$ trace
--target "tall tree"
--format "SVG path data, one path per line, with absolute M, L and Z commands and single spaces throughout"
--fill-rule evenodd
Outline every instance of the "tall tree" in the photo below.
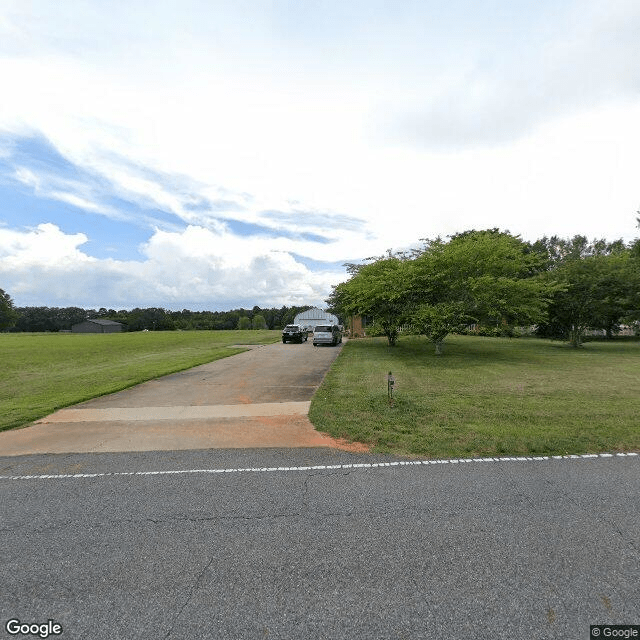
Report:
M 454 235 L 448 243 L 438 239 L 426 242 L 424 248 L 412 263 L 412 268 L 408 282 L 413 308 L 409 310 L 412 323 L 435 344 L 436 353 L 442 353 L 442 343 L 447 334 L 470 322 L 484 322 L 498 325 L 529 324 L 537 322 L 544 318 L 551 293 L 556 287 L 555 283 L 540 277 L 544 270 L 544 262 L 540 255 L 518 237 L 495 229 L 479 231 L 474 230 Z
M 56 314 L 56 310 L 48 307 L 22 307 L 17 309 L 19 316 L 14 328 L 19 331 L 30 332 L 49 332 L 59 330 L 55 318 Z
M 550 276 L 562 283 L 564 287 L 555 293 L 549 308 L 549 320 L 539 328 L 539 334 L 565 338 L 575 347 L 579 347 L 587 329 L 604 329 L 610 338 L 617 329 L 622 319 L 637 317 L 640 312 L 640 273 L 639 262 L 630 248 L 621 248 L 617 245 L 610 251 L 599 253 L 592 252 L 584 257 L 569 256 L 550 271 Z
M 251 321 L 249 317 L 243 315 L 239 317 L 237 324 L 237 329 L 242 330 L 247 330 L 251 328 Z
M 390 346 L 395 346 L 400 327 L 407 317 L 407 300 L 406 277 L 408 262 L 398 257 L 389 256 L 368 264 L 360 265 L 352 269 L 352 278 L 336 286 L 328 302 L 331 308 L 345 315 L 362 315 L 373 316 L 382 334 L 386 336 Z
M 254 315 L 251 323 L 252 329 L 256 330 L 267 329 L 267 324 L 265 318 L 261 313 Z
M 352 276 L 347 282 L 336 286 L 329 301 L 335 309 L 373 317 L 391 345 L 395 344 L 401 324 L 409 324 L 434 342 L 436 353 L 441 353 L 443 341 L 448 334 L 469 323 L 478 321 L 505 324 L 538 322 L 544 317 L 549 298 L 556 285 L 541 277 L 545 266 L 544 257 L 519 238 L 496 229 L 481 231 L 469 231 L 453 236 L 448 243 L 439 239 L 424 241 L 424 246 L 411 254 L 392 254 L 365 265 L 347 265 Z
M 0 330 L 6 329 L 14 326 L 18 318 L 18 314 L 15 309 L 11 297 L 4 290 L 0 289 Z

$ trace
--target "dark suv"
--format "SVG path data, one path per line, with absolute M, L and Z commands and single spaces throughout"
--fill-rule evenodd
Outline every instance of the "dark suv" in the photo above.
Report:
M 288 341 L 295 342 L 300 342 L 307 341 L 308 336 L 306 329 L 299 325 L 288 325 L 283 329 L 282 336 L 282 342 L 285 343 Z

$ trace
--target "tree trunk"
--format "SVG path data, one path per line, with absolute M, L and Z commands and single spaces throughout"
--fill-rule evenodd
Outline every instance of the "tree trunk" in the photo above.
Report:
M 443 353 L 443 341 L 441 340 L 436 340 L 435 342 L 434 340 L 435 350 L 435 354 L 438 355 L 442 355 Z
M 581 346 L 581 338 L 580 331 L 578 327 L 574 325 L 570 332 L 570 340 L 572 347 L 577 348 Z

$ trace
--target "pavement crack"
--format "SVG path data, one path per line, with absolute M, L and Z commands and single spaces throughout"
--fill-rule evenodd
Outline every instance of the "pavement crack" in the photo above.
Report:
M 632 549 L 637 553 L 640 554 L 640 548 L 630 539 L 629 535 L 624 533 L 616 523 L 610 522 L 612 530 L 616 532 L 620 537 L 624 543 L 625 543 Z
M 172 634 L 178 620 L 180 619 L 183 612 L 192 599 L 195 592 L 203 580 L 205 574 L 214 561 L 215 557 L 211 557 L 211 558 L 200 572 L 193 583 L 185 601 L 174 617 L 170 629 L 164 637 L 167 640 Z

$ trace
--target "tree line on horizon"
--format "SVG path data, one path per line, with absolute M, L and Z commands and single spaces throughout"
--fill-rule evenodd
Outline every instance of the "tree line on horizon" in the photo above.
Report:
M 15 307 L 9 295 L 0 288 L 0 330 L 12 332 L 49 332 L 70 331 L 73 325 L 89 319 L 106 319 L 122 323 L 125 331 L 210 330 L 260 329 L 280 329 L 293 322 L 296 314 L 311 308 L 311 306 L 283 306 L 279 308 L 262 308 L 255 306 L 251 309 L 242 308 L 226 311 L 193 311 L 186 309 L 175 311 L 157 307 L 117 310 L 104 308 L 96 309 L 86 309 L 78 307 Z
M 538 336 L 569 340 L 573 346 L 579 346 L 587 329 L 601 329 L 611 338 L 624 322 L 635 323 L 640 320 L 640 239 L 626 245 L 623 241 L 589 240 L 584 236 L 577 235 L 570 239 L 546 236 L 534 242 L 527 242 L 507 231 L 489 229 L 467 231 L 450 236 L 446 241 L 441 238 L 422 240 L 420 248 L 398 252 L 388 251 L 387 255 L 368 259 L 362 264 L 346 264 L 350 279 L 335 286 L 327 302 L 333 312 L 347 317 L 355 315 L 365 316 L 373 321 L 368 335 L 385 335 L 390 346 L 394 346 L 401 331 L 425 336 L 434 343 L 436 352 L 441 353 L 444 339 L 451 333 L 469 333 L 469 326 L 482 335 L 515 335 L 515 327 L 534 327 Z

